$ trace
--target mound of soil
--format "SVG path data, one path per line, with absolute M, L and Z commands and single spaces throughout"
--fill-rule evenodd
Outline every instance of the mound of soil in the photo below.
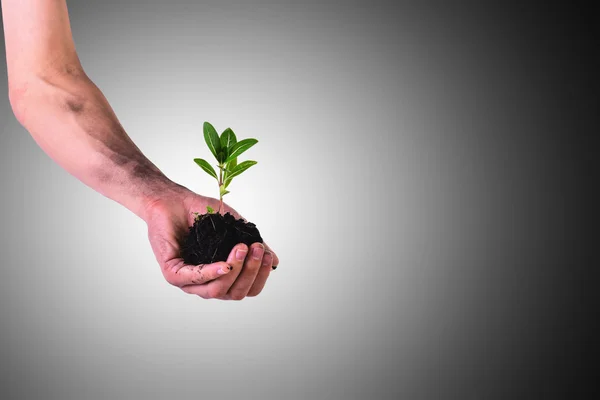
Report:
M 203 264 L 207 264 L 220 261 L 226 261 L 231 251 L 236 244 L 243 243 L 249 246 L 253 243 L 258 242 L 263 243 L 263 240 L 255 224 L 250 222 L 246 222 L 242 219 L 237 219 L 229 213 L 222 215 L 219 213 L 209 213 L 200 215 L 189 229 L 189 233 L 185 238 L 181 248 L 181 256 L 186 264 L 194 265 Z

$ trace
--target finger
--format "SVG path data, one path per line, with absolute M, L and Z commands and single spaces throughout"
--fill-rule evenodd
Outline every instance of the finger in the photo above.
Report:
M 219 262 L 210 264 L 192 265 L 185 264 L 183 259 L 174 259 L 167 262 L 162 269 L 163 275 L 168 282 L 173 285 L 179 287 L 192 284 L 203 284 L 230 273 L 232 269 L 230 267 L 226 262 Z
M 271 252 L 273 257 L 272 268 L 273 270 L 277 268 L 279 264 L 279 259 L 275 252 L 265 243 L 265 248 L 266 250 Z
M 248 255 L 245 260 L 243 268 L 240 274 L 235 281 L 228 292 L 226 298 L 234 300 L 241 300 L 247 295 L 255 280 L 261 265 L 264 252 L 264 244 L 256 242 L 251 245 Z
M 256 296 L 261 293 L 265 285 L 269 275 L 272 269 L 274 259 L 273 254 L 269 251 L 265 251 L 264 256 L 263 254 L 262 264 L 254 282 L 252 286 L 247 295 L 248 297 L 252 297 Z
M 229 273 L 224 275 L 219 278 L 204 284 L 187 285 L 181 288 L 187 293 L 194 294 L 206 299 L 213 298 L 225 298 L 229 290 L 243 269 L 243 265 L 248 251 L 247 245 L 240 243 L 233 248 L 228 257 L 226 264 L 233 268 Z

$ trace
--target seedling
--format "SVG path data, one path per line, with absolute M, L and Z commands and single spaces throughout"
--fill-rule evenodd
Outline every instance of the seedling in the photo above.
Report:
M 254 223 L 247 221 L 242 218 L 236 219 L 230 212 L 224 213 L 223 197 L 229 193 L 227 189 L 234 178 L 258 162 L 250 160 L 238 163 L 238 157 L 247 150 L 258 142 L 256 139 L 245 139 L 238 142 L 234 133 L 229 127 L 219 136 L 213 126 L 206 121 L 203 128 L 205 141 L 217 162 L 218 174 L 211 164 L 203 159 L 197 158 L 193 161 L 218 182 L 219 191 L 219 208 L 216 213 L 214 209 L 207 205 L 205 214 L 194 212 L 194 222 L 182 242 L 181 247 L 181 255 L 187 265 L 196 265 L 227 260 L 228 255 L 236 244 L 243 243 L 249 246 L 254 243 L 263 241 L 259 231 Z
M 204 170 L 208 174 L 217 180 L 219 191 L 219 197 L 220 201 L 217 213 L 221 213 L 223 206 L 223 197 L 229 193 L 227 189 L 233 179 L 258 162 L 249 160 L 238 163 L 236 158 L 253 146 L 259 141 L 252 138 L 242 140 L 238 142 L 234 133 L 229 127 L 219 136 L 214 127 L 208 122 L 204 122 L 203 128 L 205 141 L 210 150 L 217 162 L 216 166 L 219 170 L 218 174 L 211 164 L 205 160 L 200 158 L 195 158 L 194 162 Z M 207 206 L 207 212 L 212 213 L 215 211 L 211 208 Z

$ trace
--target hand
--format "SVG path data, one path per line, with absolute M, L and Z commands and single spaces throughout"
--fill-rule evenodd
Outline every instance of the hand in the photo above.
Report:
M 213 198 L 198 195 L 182 187 L 148 204 L 144 216 L 148 229 L 148 235 L 152 248 L 166 280 L 171 284 L 180 288 L 186 293 L 195 294 L 206 299 L 213 298 L 225 300 L 241 300 L 246 297 L 256 296 L 261 292 L 272 269 L 275 269 L 279 262 L 277 255 L 265 244 L 254 243 L 249 247 L 242 243 L 236 245 L 229 255 L 227 261 L 201 265 L 186 265 L 180 255 L 179 243 L 194 222 L 194 212 L 204 213 L 208 205 L 217 211 L 220 202 Z M 229 212 L 237 218 L 243 218 L 233 209 L 225 204 L 222 213 Z

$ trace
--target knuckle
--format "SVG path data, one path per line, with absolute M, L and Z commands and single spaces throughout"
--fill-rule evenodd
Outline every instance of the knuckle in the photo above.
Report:
M 174 263 L 168 262 L 161 265 L 162 273 L 166 281 L 170 284 L 177 287 L 181 286 L 179 283 L 179 278 L 178 274 L 180 267 L 180 263 Z
M 209 298 L 220 298 L 224 296 L 225 295 L 224 291 L 222 287 L 217 286 L 212 288 L 208 291 Z
M 164 275 L 165 280 L 171 285 L 176 286 L 180 286 L 178 285 L 177 285 L 177 281 L 175 275 L 171 273 L 166 272 Z
M 194 284 L 200 284 L 205 282 L 205 278 L 203 272 L 201 271 L 199 271 L 194 277 L 191 281 Z
M 253 273 L 257 273 L 260 268 L 262 264 L 262 259 L 258 259 L 260 260 L 252 260 L 252 262 L 248 263 L 246 267 L 247 269 Z
M 231 294 L 231 299 L 237 301 L 243 300 L 246 296 L 244 293 L 239 292 L 235 292 Z

